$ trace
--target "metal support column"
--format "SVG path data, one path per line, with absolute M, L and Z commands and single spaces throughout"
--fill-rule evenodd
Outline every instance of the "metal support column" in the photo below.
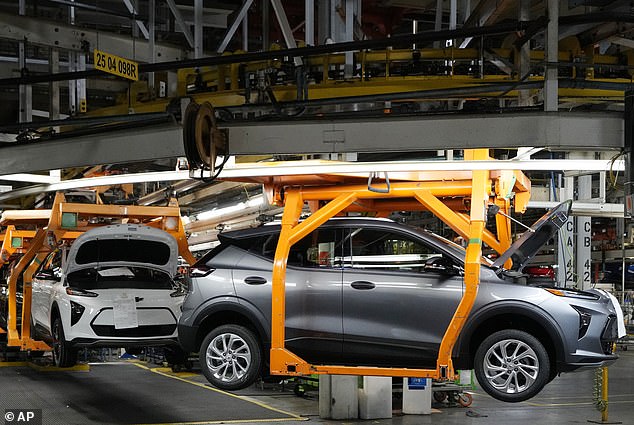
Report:
M 60 85 L 59 81 L 49 82 L 49 120 L 57 120 L 60 116 Z M 52 47 L 49 52 L 49 72 L 54 74 L 59 72 L 59 51 Z M 58 132 L 58 127 L 54 129 Z
M 578 216 L 576 219 L 576 227 L 577 231 L 575 249 L 576 276 L 577 288 L 584 290 L 590 288 L 592 284 L 591 276 L 592 272 L 591 261 L 591 219 L 587 216 Z M 578 201 L 589 202 L 592 196 L 592 175 L 582 175 L 577 178 L 577 187 Z
M 530 73 L 530 44 L 527 40 L 519 49 L 518 79 L 524 78 Z M 519 21 L 526 21 L 530 20 L 530 0 L 520 0 L 519 15 Z M 531 106 L 530 90 L 518 90 L 518 106 Z
M 19 85 L 19 122 L 32 122 L 32 85 Z M 21 76 L 27 71 L 26 49 L 25 41 L 20 41 L 18 44 L 18 63 Z M 19 15 L 23 16 L 26 12 L 25 0 L 20 0 L 18 5 L 19 9 Z
M 558 69 L 557 65 L 558 61 L 558 41 L 559 30 L 558 26 L 559 12 L 559 0 L 548 0 L 547 7 L 549 21 L 547 26 L 546 37 L 546 67 L 544 85 L 544 110 L 549 112 L 558 110 Z
M 263 1 L 262 4 L 262 50 L 269 50 L 270 42 L 270 3 L 267 1 Z
M 443 0 L 437 0 L 436 5 L 435 23 L 434 30 L 439 32 L 442 28 L 443 8 Z M 440 48 L 441 46 L 441 42 L 436 40 L 433 44 L 434 49 L 435 48 Z
M 245 15 L 242 20 L 241 31 L 242 29 L 242 50 L 246 52 L 250 51 L 249 50 L 249 45 L 248 14 L 245 14 Z
M 195 0 L 194 3 L 194 57 L 197 59 L 203 57 L 203 0 Z M 219 53 L 225 50 L 223 46 L 222 51 L 219 48 Z M 238 25 L 241 20 L 242 19 L 238 19 L 237 21 Z M 226 43 L 232 38 L 230 36 Z
M 86 79 L 80 79 L 76 80 L 77 88 L 78 112 L 81 113 L 86 113 L 87 109 Z M 77 70 L 81 72 L 86 70 L 86 54 L 82 52 L 78 52 L 75 56 L 77 60 Z
M 156 52 L 155 51 L 155 28 L 156 24 L 155 20 L 156 14 L 156 0 L 149 0 L 148 5 L 148 12 L 149 16 L 148 23 L 149 28 L 148 49 L 148 55 L 150 59 L 150 63 L 155 63 Z M 147 76 L 148 82 L 148 89 L 152 98 L 154 98 L 156 94 L 155 89 L 154 72 L 150 72 Z
M 354 0 L 345 0 L 345 37 L 344 42 L 349 41 L 354 41 Z M 349 79 L 353 77 L 354 71 L 354 52 L 350 51 L 345 51 L 344 79 Z
M 68 115 L 72 116 L 76 115 L 77 111 L 77 99 L 76 84 L 76 80 L 68 80 L 68 94 L 69 98 L 68 103 Z M 73 72 L 77 71 L 76 62 L 76 52 L 69 51 L 68 54 L 69 72 Z
M 575 285 L 574 266 L 574 219 L 570 216 L 567 221 L 557 234 L 558 247 L 557 251 L 558 265 L 558 269 L 557 280 L 559 285 L 565 287 L 571 287 Z M 560 183 L 560 201 L 574 198 L 574 177 L 563 177 L 563 188 Z
M 314 37 L 315 18 L 314 9 L 314 0 L 305 0 L 305 42 L 306 46 L 315 46 Z

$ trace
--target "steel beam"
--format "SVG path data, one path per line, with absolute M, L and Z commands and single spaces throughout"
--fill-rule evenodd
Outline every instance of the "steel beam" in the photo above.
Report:
M 23 17 L 8 13 L 0 13 L 0 38 L 18 41 L 28 40 L 31 44 L 54 47 L 63 50 L 77 51 L 96 48 L 122 56 L 134 59 L 143 62 L 150 62 L 146 40 L 133 40 L 128 36 L 109 33 L 101 31 L 97 32 L 86 28 L 79 29 L 71 25 L 29 17 Z M 179 48 L 156 42 L 156 54 L 164 61 L 175 61 L 184 59 L 187 55 Z
M 164 124 L 147 128 L 143 128 L 136 130 L 125 130 L 37 143 L 18 144 L 11 146 L 0 148 L 0 174 L 9 174 L 81 166 L 143 161 L 164 158 L 173 158 L 185 156 L 182 140 L 182 128 L 175 124 Z
M 594 150 L 619 149 L 623 148 L 623 119 L 621 113 L 550 113 L 538 112 L 517 114 L 451 116 L 437 117 L 416 117 L 346 121 L 304 121 L 290 125 L 286 123 L 265 123 L 228 125 L 231 150 L 233 154 L 308 153 L 382 152 L 413 151 L 447 149 L 464 149 L 481 147 L 498 148 L 511 148 L 519 146 L 569 150 L 590 148 Z
M 622 149 L 623 145 L 623 119 L 621 113 L 551 113 L 538 112 L 516 114 L 416 117 L 346 121 L 305 121 L 294 123 L 262 123 L 224 125 L 228 130 L 231 153 L 237 155 L 367 152 L 403 152 L 482 147 L 494 148 L 541 147 L 557 150 L 591 149 L 596 150 Z M 174 124 L 164 124 L 125 131 L 106 132 L 99 134 L 17 145 L 0 144 L 0 175 L 90 165 L 139 161 L 184 156 L 181 126 Z

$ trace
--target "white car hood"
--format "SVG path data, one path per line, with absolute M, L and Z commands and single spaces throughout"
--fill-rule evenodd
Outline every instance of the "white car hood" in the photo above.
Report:
M 175 238 L 168 233 L 156 228 L 134 224 L 118 224 L 92 229 L 79 236 L 73 243 L 69 251 L 65 268 L 67 274 L 80 269 L 109 266 L 134 266 L 147 267 L 164 271 L 172 277 L 176 274 L 178 258 L 178 247 Z

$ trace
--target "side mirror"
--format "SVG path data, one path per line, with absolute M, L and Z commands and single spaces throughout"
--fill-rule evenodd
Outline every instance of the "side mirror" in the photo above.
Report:
M 458 274 L 458 271 L 454 266 L 453 260 L 443 256 L 429 258 L 426 262 L 424 268 L 425 272 L 433 272 L 451 276 Z

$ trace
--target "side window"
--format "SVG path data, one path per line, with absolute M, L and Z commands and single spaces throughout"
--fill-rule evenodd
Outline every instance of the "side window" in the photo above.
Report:
M 342 265 L 336 263 L 337 253 L 340 248 L 337 244 L 336 235 L 339 230 L 331 229 L 322 229 L 318 228 L 310 234 L 299 241 L 290 248 L 287 265 L 298 267 L 324 268 L 333 267 L 339 267 Z M 273 261 L 279 237 L 278 233 L 259 237 L 251 241 L 251 245 L 248 249 L 249 251 L 267 258 Z
M 393 271 L 424 271 L 426 263 L 442 256 L 442 252 L 420 241 L 403 234 L 389 230 L 366 228 L 356 228 L 349 230 L 344 241 L 344 262 L 346 266 L 358 269 L 367 269 Z
M 337 242 L 337 235 L 340 231 L 336 229 L 326 229 L 318 228 L 310 234 L 299 241 L 290 248 L 288 260 L 288 265 L 293 266 L 317 268 L 330 268 L 341 267 L 341 265 L 337 260 L 340 256 L 341 247 Z
M 62 273 L 62 250 L 56 250 L 52 259 L 51 264 L 51 268 L 55 277 L 59 279 L 61 279 Z
M 52 273 L 48 276 L 53 276 L 59 280 L 61 279 L 62 273 L 62 251 L 58 249 L 47 255 L 38 268 L 35 273 L 36 274 L 43 272 Z M 46 277 L 49 279 L 51 277 Z

